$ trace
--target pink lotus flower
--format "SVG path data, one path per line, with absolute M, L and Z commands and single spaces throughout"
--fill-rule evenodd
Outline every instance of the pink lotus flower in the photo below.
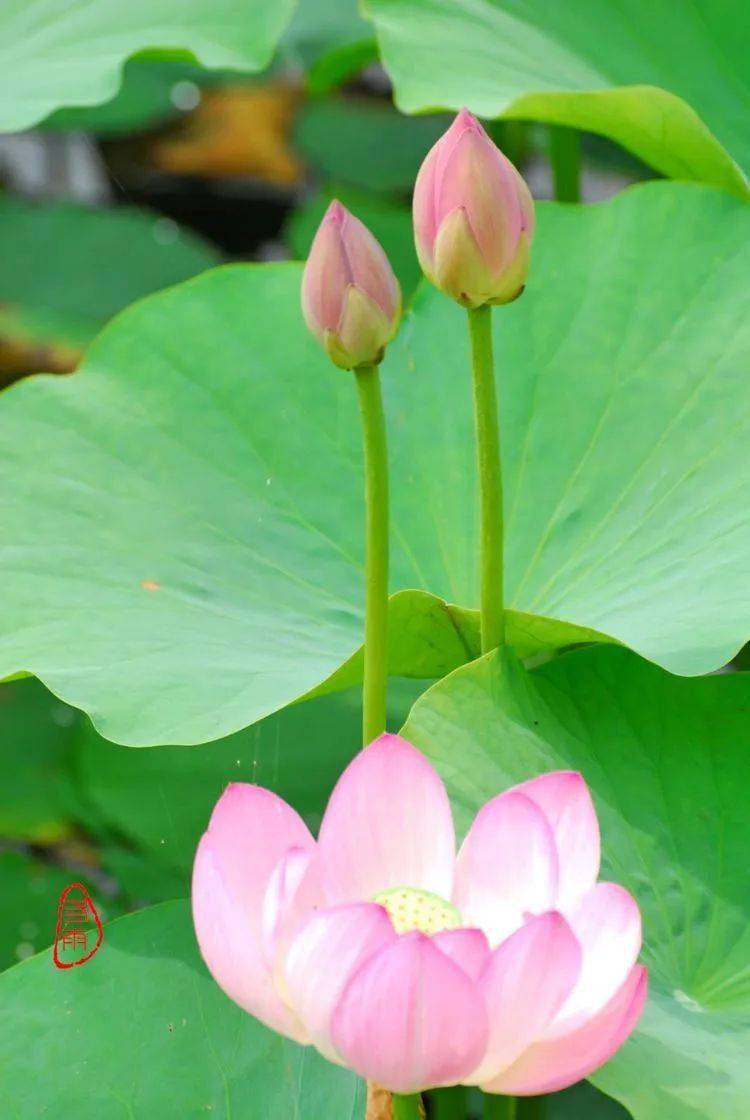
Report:
M 400 287 L 382 248 L 367 228 L 338 201 L 333 201 L 324 216 L 311 246 L 302 281 L 302 311 L 308 327 L 321 343 L 334 364 L 346 369 L 380 363 L 385 347 L 395 334 L 402 314 Z
M 493 798 L 478 813 L 456 857 L 451 813 L 443 782 L 421 753 L 400 737 L 384 734 L 352 760 L 333 791 L 316 842 L 297 813 L 274 794 L 254 785 L 231 784 L 218 802 L 197 851 L 193 879 L 193 918 L 202 954 L 216 981 L 234 1001 L 268 1026 L 395 1092 L 410 1093 L 460 1082 L 480 1085 L 485 1091 L 521 1095 L 554 1091 L 577 1081 L 606 1061 L 632 1031 L 646 999 L 646 969 L 635 964 L 641 944 L 641 921 L 636 901 L 619 885 L 598 881 L 599 831 L 593 804 L 581 775 L 571 772 L 547 773 Z
M 512 163 L 503 155 L 471 113 L 464 109 L 427 155 L 419 171 L 414 190 L 413 211 L 417 255 L 425 275 L 438 288 L 466 307 L 508 303 L 519 295 L 525 283 L 534 224 L 533 201 L 526 184 Z

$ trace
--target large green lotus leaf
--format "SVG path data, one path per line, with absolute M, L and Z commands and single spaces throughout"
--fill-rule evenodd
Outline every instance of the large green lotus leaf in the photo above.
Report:
M 68 203 L 32 204 L 1 195 L 0 210 L 0 336 L 73 347 L 85 345 L 115 313 L 138 298 L 189 277 L 217 263 L 218 254 L 193 234 L 169 226 L 166 244 L 158 215 L 130 208 L 99 210 Z
M 375 21 L 383 60 L 395 84 L 397 102 L 406 112 L 467 106 L 481 116 L 533 119 L 568 125 L 609 136 L 669 177 L 707 181 L 746 196 L 748 184 L 738 167 L 750 168 L 750 144 L 746 122 L 750 99 L 750 70 L 745 33 L 747 12 L 744 0 L 695 0 L 690 4 L 659 0 L 644 5 L 641 0 L 570 0 L 556 5 L 545 0 L 364 0 L 364 12 Z
M 543 1110 L 537 1120 L 629 1120 L 630 1114 L 615 1100 L 599 1091 L 589 1081 L 582 1081 L 569 1089 L 542 1098 Z
M 84 129 L 100 135 L 111 136 L 159 125 L 180 113 L 172 97 L 176 83 L 187 81 L 208 86 L 239 80 L 235 70 L 208 71 L 193 63 L 168 58 L 134 57 L 124 64 L 121 87 L 110 102 L 85 108 L 62 108 L 44 121 L 42 128 L 56 130 Z M 334 84 L 378 56 L 372 25 L 364 20 L 358 12 L 357 0 L 298 0 L 291 20 L 278 45 L 278 62 L 306 71 L 308 85 L 317 89 Z
M 481 654 L 479 611 L 455 606 L 436 596 L 420 590 L 396 592 L 390 599 L 388 657 L 392 673 L 420 679 L 441 677 Z M 530 658 L 567 647 L 596 642 L 612 642 L 611 638 L 593 629 L 511 609 L 507 612 L 506 627 L 508 641 L 521 658 Z M 363 673 L 363 651 L 362 646 L 328 678 L 312 690 L 314 695 L 323 695 L 361 682 Z
M 27 128 L 62 106 L 89 106 L 110 100 L 119 88 L 123 64 L 129 57 L 146 51 L 152 57 L 173 57 L 195 61 L 208 68 L 258 71 L 267 64 L 293 12 L 296 0 L 248 4 L 246 0 L 193 0 L 186 6 L 183 0 L 162 0 L 155 6 L 152 0 L 98 0 L 94 3 L 72 5 L 66 0 L 4 0 L 0 13 L 0 132 Z
M 67 701 L 88 711 L 105 736 L 131 744 L 195 742 L 225 736 L 318 687 L 343 687 L 358 679 L 356 652 L 362 628 L 362 492 L 360 434 L 352 378 L 332 367 L 301 323 L 297 264 L 221 268 L 134 306 L 103 331 L 75 377 L 24 381 L 5 394 L 0 412 L 0 454 L 5 622 L 0 642 L 0 675 L 30 669 Z M 747 635 L 746 559 L 750 529 L 742 513 L 748 497 L 748 321 L 742 317 L 750 212 L 730 195 L 694 186 L 652 183 L 595 208 L 541 207 L 538 246 L 528 295 L 495 316 L 506 478 L 510 638 L 525 653 L 608 636 L 683 674 L 703 672 L 725 663 Z M 436 677 L 475 655 L 476 546 L 472 424 L 464 314 L 439 294 L 424 290 L 383 367 L 393 474 L 393 589 L 415 589 L 393 600 L 391 673 Z
M 502 789 L 549 769 L 580 769 L 592 789 L 603 833 L 603 876 L 623 883 L 636 895 L 644 915 L 644 958 L 650 967 L 651 989 L 646 1012 L 634 1036 L 612 1062 L 593 1077 L 594 1082 L 629 1108 L 636 1120 L 744 1120 L 750 1099 L 750 968 L 750 845 L 746 812 L 750 757 L 747 747 L 750 674 L 726 674 L 695 680 L 674 677 L 623 649 L 595 647 L 558 657 L 529 672 L 510 654 L 495 653 L 463 667 L 425 693 L 414 708 L 403 732 L 436 763 L 447 784 L 462 833 L 479 806 Z
M 210 978 L 199 957 L 187 902 L 179 901 L 144 910 L 106 925 L 102 947 L 86 965 L 65 971 L 53 968 L 48 951 L 17 965 L 0 976 L 0 1001 L 4 1010 L 0 1027 L 0 1097 L 5 1115 L 22 1118 L 75 1115 L 78 1120 L 153 1120 L 194 1120 L 207 1116 L 221 1120 L 318 1120 L 325 1116 L 343 1120 L 359 1120 L 364 1110 L 364 1086 L 353 1074 L 324 1060 L 311 1048 L 302 1048 L 270 1032 L 230 1001 Z
M 743 513 L 750 501 L 750 462 L 745 451 L 750 434 L 750 325 L 745 310 L 750 251 L 750 209 L 728 195 L 695 184 L 645 184 L 595 207 L 542 207 L 527 293 L 493 316 L 505 479 L 506 587 L 508 603 L 518 612 L 591 626 L 679 674 L 700 674 L 726 664 L 750 630 L 746 575 L 750 525 Z M 416 557 L 423 584 L 453 602 L 467 603 L 466 579 L 475 551 L 471 416 L 465 369 L 468 358 L 463 311 L 426 287 L 418 293 L 410 316 L 385 363 L 386 383 L 412 399 L 412 417 L 392 414 L 395 539 L 422 543 Z
M 220 79 L 193 63 L 170 59 L 134 58 L 124 64 L 120 86 L 112 101 L 83 108 L 63 108 L 56 111 L 39 126 L 46 131 L 87 131 L 103 137 L 114 137 L 160 126 L 181 114 L 174 98 L 175 92 L 179 95 L 178 83 L 185 82 L 199 85 Z

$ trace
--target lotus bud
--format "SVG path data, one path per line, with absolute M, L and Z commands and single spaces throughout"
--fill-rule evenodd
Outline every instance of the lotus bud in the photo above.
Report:
M 385 347 L 395 335 L 401 315 L 401 295 L 399 285 L 384 251 L 368 229 L 338 201 L 333 201 L 326 212 L 314 239 L 305 268 L 302 283 L 302 310 L 307 325 L 337 366 L 346 369 L 378 364 L 382 359 Z
M 438 288 L 467 308 L 511 302 L 521 294 L 525 283 L 534 224 L 533 199 L 519 172 L 494 144 L 474 116 L 464 109 L 426 156 L 416 180 L 413 204 L 415 239 L 418 258 L 425 275 Z

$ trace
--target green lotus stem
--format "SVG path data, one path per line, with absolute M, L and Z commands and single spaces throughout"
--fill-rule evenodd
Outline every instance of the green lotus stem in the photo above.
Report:
M 484 1120 L 517 1120 L 520 1115 L 517 1109 L 519 1102 L 519 1098 L 506 1096 L 500 1096 L 492 1094 L 486 1094 L 484 1097 Z
M 580 170 L 581 162 L 579 134 L 576 130 L 559 126 L 549 126 L 549 153 L 552 171 L 555 198 L 562 202 L 580 202 L 581 197 L 580 186 Z
M 529 122 L 522 120 L 504 120 L 491 122 L 493 126 L 493 139 L 495 139 L 499 129 L 498 145 L 509 160 L 518 168 L 524 161 L 528 147 Z
M 378 366 L 361 366 L 354 370 L 357 382 L 363 433 L 365 487 L 365 618 L 363 696 L 363 742 L 366 746 L 386 729 L 388 570 L 389 557 L 388 472 L 386 437 Z
M 411 1095 L 404 1095 L 394 1094 L 392 1098 L 392 1104 L 393 1120 L 424 1120 L 424 1111 L 422 1107 L 421 1098 L 419 1094 Z
M 483 654 L 505 643 L 505 621 L 503 591 L 503 499 L 497 398 L 494 375 L 491 324 L 492 306 L 486 305 L 468 311 L 472 359 L 474 403 L 480 500 L 480 609 L 481 647 Z
M 486 1094 L 484 1098 L 484 1120 L 545 1120 L 545 1097 L 511 1097 Z
M 466 1120 L 468 1109 L 468 1095 L 466 1087 L 461 1085 L 457 1085 L 446 1089 L 437 1090 L 430 1094 L 431 1120 Z
M 517 1120 L 543 1120 L 546 1115 L 546 1097 L 535 1096 L 518 1098 L 516 1116 Z

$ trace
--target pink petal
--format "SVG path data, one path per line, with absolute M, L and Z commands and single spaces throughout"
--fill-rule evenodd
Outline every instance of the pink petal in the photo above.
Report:
M 432 202 L 435 237 L 447 210 L 441 205 L 441 195 L 445 174 L 459 144 L 467 134 L 473 134 L 478 138 L 489 140 L 486 132 L 476 118 L 465 107 L 457 114 L 448 130 L 434 146 L 432 150 L 434 154 L 433 195 Z
M 263 943 L 267 961 L 283 994 L 283 967 L 286 954 L 294 937 L 308 916 L 323 903 L 323 897 L 315 851 L 292 847 L 278 862 L 271 875 L 264 896 L 262 908 L 262 925 Z
M 482 130 L 466 129 L 459 138 L 435 186 L 437 201 L 436 208 L 438 228 L 446 215 L 458 208 L 464 209 L 482 255 L 492 273 L 498 275 L 515 254 L 522 227 L 523 217 L 514 168 Z
M 459 207 L 443 219 L 435 242 L 432 281 L 442 291 L 465 306 L 479 306 L 489 299 L 496 285 L 492 273 L 479 249 L 464 209 Z
M 521 925 L 527 915 L 544 912 L 553 908 L 557 892 L 557 853 L 551 828 L 543 812 L 529 799 L 517 792 L 506 792 L 487 803 L 478 813 L 461 847 L 457 861 L 454 902 L 466 923 L 483 928 L 492 946 L 496 945 Z
M 350 212 L 344 211 L 345 216 L 341 228 L 342 242 L 352 276 L 354 285 L 366 293 L 382 312 L 390 326 L 401 302 L 400 288 L 387 256 L 379 243 L 366 226 Z
M 522 231 L 526 232 L 531 241 L 535 228 L 535 210 L 533 198 L 525 181 L 515 167 L 511 164 L 515 177 L 522 217 Z
M 434 242 L 437 232 L 434 203 L 434 179 L 437 154 L 435 145 L 425 158 L 418 172 L 413 191 L 413 219 L 416 250 L 422 269 L 429 275 L 432 267 Z
M 293 1038 L 300 1038 L 300 1029 L 275 990 L 263 946 L 262 916 L 263 900 L 273 868 L 290 847 L 307 850 L 315 846 L 312 837 L 298 814 L 274 794 L 257 786 L 236 783 L 229 786 L 216 805 L 207 830 L 198 846 L 193 871 L 192 898 L 194 924 L 201 953 L 215 980 L 233 1000 L 267 1025 Z
M 253 936 L 247 916 L 227 890 L 212 849 L 209 835 L 205 833 L 197 849 L 193 872 L 192 901 L 194 927 L 202 956 L 215 981 L 232 1000 L 267 1026 L 297 1041 L 307 1041 L 304 1029 L 282 1000 L 276 988 L 261 946 Z
M 533 918 L 495 950 L 479 982 L 488 1009 L 490 1029 L 487 1049 L 479 1068 L 471 1074 L 471 1083 L 482 1083 L 512 1064 L 530 1043 L 536 1039 L 554 1018 L 574 987 L 581 968 L 581 949 L 569 925 L 560 913 L 551 912 Z
M 471 979 L 476 981 L 490 958 L 491 953 L 487 939 L 483 931 L 473 928 L 446 929 L 432 936 L 434 944 L 444 953 L 464 970 Z
M 447 794 L 435 770 L 415 747 L 399 736 L 384 734 L 356 756 L 341 776 L 331 796 L 320 829 L 318 847 L 324 886 L 329 903 L 371 900 L 379 892 L 401 886 L 421 888 L 446 898 L 450 897 L 454 858 L 454 831 Z
M 370 903 L 358 903 L 323 910 L 312 916 L 294 940 L 286 960 L 286 985 L 290 1001 L 316 1047 L 331 1061 L 340 1062 L 330 1036 L 331 1015 L 352 973 L 379 949 L 395 941 L 397 936 L 383 907 Z
M 340 318 L 346 289 L 353 281 L 352 271 L 342 242 L 341 229 L 346 213 L 340 203 L 334 201 L 329 207 L 313 240 L 303 274 L 302 287 L 302 308 L 304 317 L 309 329 L 320 338 L 325 330 L 335 330 Z
M 347 367 L 352 368 L 364 363 L 372 362 L 388 343 L 393 335 L 392 327 L 376 303 L 361 289 L 351 285 L 347 290 L 334 346 L 339 347 Z
M 642 966 L 635 966 L 624 983 L 606 1007 L 583 1025 L 566 1036 L 532 1045 L 512 1066 L 491 1082 L 482 1086 L 485 1091 L 509 1094 L 533 1095 L 558 1091 L 588 1076 L 607 1061 L 623 1043 L 635 1027 L 643 1009 L 647 993 L 647 970 Z
M 583 949 L 583 962 L 579 980 L 552 1028 L 551 1035 L 566 1034 L 579 1022 L 586 1019 L 606 1005 L 623 983 L 636 961 L 642 944 L 642 927 L 640 911 L 634 898 L 622 887 L 614 883 L 600 882 L 586 895 L 578 908 L 570 917 L 572 927 Z
M 524 288 L 530 261 L 530 237 L 526 232 L 522 232 L 519 239 L 515 255 L 507 264 L 500 278 L 491 287 L 491 303 L 495 305 L 511 302 L 519 296 Z
M 484 1052 L 488 1031 L 486 1011 L 476 984 L 426 936 L 417 932 L 402 936 L 372 956 L 351 978 L 333 1015 L 332 1038 L 337 1051 L 354 1071 L 394 1092 L 409 1094 L 431 1087 L 461 1082 L 476 1065 Z
M 466 109 L 462 109 L 457 115 L 449 128 L 430 150 L 424 160 L 418 173 L 413 192 L 413 212 L 416 247 L 421 266 L 429 276 L 432 268 L 434 243 L 441 223 L 446 213 L 438 210 L 438 187 L 442 180 L 446 165 L 450 159 L 458 142 L 466 131 L 475 131 L 487 136 L 480 124 Z
M 520 793 L 534 802 L 545 814 L 552 828 L 559 855 L 559 891 L 557 907 L 567 913 L 596 882 L 600 864 L 600 836 L 597 815 L 587 786 L 581 774 L 573 771 L 558 771 L 547 773 L 514 787 L 512 792 Z
M 282 923 L 283 917 L 293 903 L 303 879 L 310 865 L 313 853 L 302 848 L 295 847 L 288 850 L 280 859 L 270 876 L 263 899 L 262 924 L 263 941 L 267 956 L 272 960 L 275 954 L 275 947 Z

